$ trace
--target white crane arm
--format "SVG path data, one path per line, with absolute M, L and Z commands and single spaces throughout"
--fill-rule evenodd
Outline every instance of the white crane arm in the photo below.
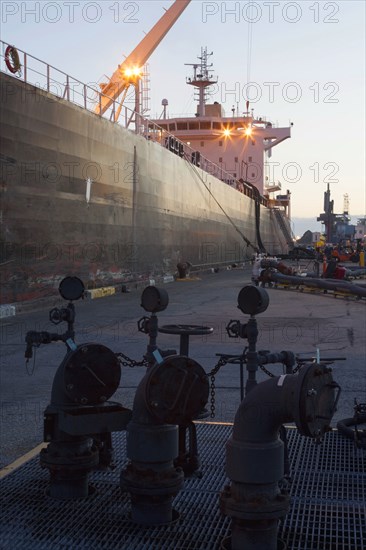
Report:
M 132 52 L 115 71 L 107 84 L 102 89 L 101 99 L 100 103 L 96 108 L 97 114 L 103 114 L 110 106 L 113 102 L 133 81 L 126 76 L 126 70 L 137 70 L 142 68 L 156 48 L 188 5 L 191 0 L 176 0 L 173 4 L 164 14 Z M 137 74 L 130 76 L 133 77 L 138 78 Z

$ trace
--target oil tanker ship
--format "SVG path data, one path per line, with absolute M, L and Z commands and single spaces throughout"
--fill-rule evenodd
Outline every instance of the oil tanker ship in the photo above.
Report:
M 148 119 L 143 112 L 142 68 L 151 54 L 188 4 L 190 0 L 177 0 L 172 5 L 105 84 L 97 91 L 12 45 L 1 41 L 1 154 L 0 158 L 1 172 L 1 303 L 5 304 L 52 295 L 62 277 L 68 274 L 79 275 L 91 288 L 173 275 L 178 263 L 188 262 L 198 269 L 241 262 L 259 250 L 273 254 L 286 252 L 292 243 L 290 224 L 290 192 L 274 196 L 281 186 L 271 181 L 267 173 L 268 159 L 274 147 L 291 136 L 291 127 L 277 128 L 263 117 L 255 117 L 247 101 L 244 113 L 232 108 L 231 116 L 225 116 L 221 104 L 207 102 L 207 91 L 216 81 L 213 76 L 207 50 L 203 48 L 187 84 L 195 87 L 198 98 L 197 112 L 191 117 L 167 118 L 165 106 L 161 119 Z M 133 89 L 135 106 L 128 108 L 125 98 Z

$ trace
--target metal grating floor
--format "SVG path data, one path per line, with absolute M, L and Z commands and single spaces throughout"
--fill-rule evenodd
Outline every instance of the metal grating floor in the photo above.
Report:
M 56 550 L 60 549 L 167 550 L 218 550 L 224 537 L 229 534 L 229 519 L 221 517 L 218 507 L 218 494 L 227 482 L 224 471 L 225 443 L 231 433 L 231 426 L 216 424 L 199 424 L 198 429 L 199 444 L 204 474 L 202 479 L 187 480 L 184 488 L 173 503 L 180 514 L 179 520 L 169 526 L 154 528 L 139 528 L 129 521 L 129 503 L 127 495 L 121 494 L 119 487 L 119 473 L 125 461 L 125 434 L 114 434 L 117 468 L 112 472 L 95 472 L 90 479 L 98 491 L 89 499 L 72 502 L 55 501 L 44 495 L 48 485 L 48 472 L 42 471 L 36 457 L 14 472 L 1 480 L 0 548 Z M 289 550 L 366 550 L 366 452 L 356 449 L 351 441 L 345 439 L 335 431 L 328 434 L 321 445 L 299 435 L 295 429 L 288 429 L 289 446 L 292 469 L 291 507 L 280 528 L 280 536 L 287 544 Z

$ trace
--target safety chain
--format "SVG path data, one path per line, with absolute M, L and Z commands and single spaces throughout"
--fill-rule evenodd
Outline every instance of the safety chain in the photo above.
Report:
M 115 354 L 117 357 L 121 365 L 125 367 L 131 367 L 129 368 L 140 367 L 147 367 L 149 366 L 149 362 L 144 358 L 143 357 L 142 361 L 137 361 L 128 357 L 121 352 L 119 352 Z
M 292 373 L 295 374 L 297 373 L 304 364 L 304 363 L 300 362 L 302 361 L 297 361 L 297 366 L 294 368 L 293 369 Z
M 274 377 L 275 375 L 264 367 L 263 365 L 259 365 L 259 368 L 266 374 L 270 377 Z
M 264 367 L 263 365 L 259 365 L 259 368 L 266 374 L 270 377 L 275 377 L 275 375 Z M 296 374 L 304 364 L 305 363 L 297 362 L 297 366 L 292 369 L 292 374 Z
M 215 376 L 222 366 L 228 363 L 230 359 L 229 357 L 225 358 L 221 357 L 216 366 L 213 368 L 211 372 L 207 373 L 207 377 L 209 377 L 211 381 L 210 388 L 211 400 L 210 398 L 211 408 L 211 418 L 215 418 Z M 266 374 L 270 377 L 274 377 L 275 375 L 264 367 L 263 365 L 259 365 L 259 368 Z M 293 370 L 293 375 L 301 368 L 302 364 L 298 362 L 297 366 Z M 245 352 L 243 355 L 245 356 Z
M 226 358 L 221 357 L 218 362 L 216 366 L 208 373 L 207 372 L 207 377 L 209 377 L 211 381 L 210 388 L 211 400 L 210 398 L 211 408 L 211 412 L 210 417 L 213 418 L 215 417 L 215 376 L 222 366 L 224 366 L 228 362 Z

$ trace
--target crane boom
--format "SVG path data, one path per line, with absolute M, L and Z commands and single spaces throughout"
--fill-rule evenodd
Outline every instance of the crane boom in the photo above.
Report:
M 129 86 L 134 83 L 130 79 L 126 77 L 125 71 L 128 69 L 138 69 L 142 68 L 156 48 L 188 5 L 191 0 L 176 0 L 173 4 L 164 14 L 132 52 L 115 71 L 107 84 L 102 87 L 101 101 L 96 108 L 97 114 L 103 114 L 111 105 L 116 98 Z

